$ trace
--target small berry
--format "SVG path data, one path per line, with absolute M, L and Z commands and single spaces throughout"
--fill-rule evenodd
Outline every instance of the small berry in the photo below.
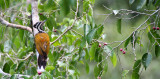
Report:
M 101 47 L 101 44 L 99 44 L 99 47 Z
M 54 32 L 57 32 L 57 30 L 54 30 Z
M 43 15 L 43 13 L 38 13 L 41 15 Z
M 101 77 L 97 77 L 97 79 L 101 79 Z
M 123 51 L 122 47 L 121 49 L 120 47 L 120 51 Z
M 104 43 L 104 45 L 107 45 L 107 43 Z
M 157 27 L 153 27 L 153 30 L 157 29 L 155 28 Z
M 123 55 L 124 54 L 127 52 L 123 51 Z
M 159 30 L 159 27 L 155 28 L 158 30 Z

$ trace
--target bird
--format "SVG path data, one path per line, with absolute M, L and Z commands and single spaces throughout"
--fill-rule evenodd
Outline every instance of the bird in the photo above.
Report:
M 47 62 L 47 57 L 49 52 L 50 46 L 50 42 L 49 35 L 43 30 L 43 26 L 46 20 L 38 22 L 37 23 L 33 25 L 34 39 L 36 51 L 37 57 L 37 65 L 38 63 L 37 71 L 40 76 L 42 73 L 43 71 L 44 73 Z

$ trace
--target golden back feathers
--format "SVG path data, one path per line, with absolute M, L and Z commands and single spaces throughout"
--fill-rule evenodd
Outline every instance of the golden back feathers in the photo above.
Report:
M 39 33 L 35 35 L 35 39 L 34 39 L 36 47 L 37 50 L 39 54 L 43 56 L 47 56 L 49 52 L 50 46 L 50 42 L 49 37 L 47 33 Z

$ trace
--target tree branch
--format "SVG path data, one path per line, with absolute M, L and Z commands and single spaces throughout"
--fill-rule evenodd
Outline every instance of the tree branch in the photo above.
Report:
M 3 72 L 1 68 L 0 67 L 0 72 L 2 75 L 6 75 L 10 77 L 11 77 L 11 74 Z M 17 74 L 13 74 L 19 77 L 17 78 L 22 78 L 20 77 L 24 76 L 29 78 L 31 76 L 27 75 Z
M 51 45 L 57 41 L 70 30 L 71 30 L 75 23 L 77 19 L 78 7 L 79 9 L 78 5 L 79 7 L 79 0 L 77 0 L 77 6 L 75 14 L 74 21 L 72 25 L 65 30 L 65 32 L 64 32 L 56 39 L 52 42 L 50 43 Z
M 1 16 L 0 18 L 0 23 L 5 25 L 9 27 L 21 29 L 29 31 L 31 33 L 32 33 L 32 29 L 29 27 L 21 25 L 10 23 L 2 18 Z
M 31 4 L 32 8 L 32 17 L 31 22 L 32 20 L 32 26 L 38 22 L 39 22 L 38 9 L 38 0 L 32 0 Z M 35 30 L 33 27 L 33 35 L 35 36 L 34 30 Z

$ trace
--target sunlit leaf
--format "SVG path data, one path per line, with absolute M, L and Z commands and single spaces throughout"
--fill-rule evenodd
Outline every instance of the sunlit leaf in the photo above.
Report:
M 11 48 L 11 42 L 12 41 L 9 40 L 5 41 L 4 46 L 4 50 L 2 51 L 6 52 L 9 52 Z
M 150 64 L 152 59 L 152 55 L 149 53 L 145 53 L 142 57 L 142 63 L 145 68 L 146 69 L 149 65 Z
M 111 61 L 114 67 L 116 66 L 117 62 L 117 58 L 115 53 L 112 53 L 111 58 L 110 56 L 111 60 Z
M 67 64 L 62 61 L 57 61 L 57 62 L 60 67 L 67 66 L 65 65 Z
M 129 70 L 123 70 L 122 75 L 124 77 L 128 74 Z
M 12 69 L 10 69 L 9 73 L 12 75 L 16 72 Z
M 48 71 L 54 70 L 56 68 L 53 66 L 46 66 L 45 70 Z

